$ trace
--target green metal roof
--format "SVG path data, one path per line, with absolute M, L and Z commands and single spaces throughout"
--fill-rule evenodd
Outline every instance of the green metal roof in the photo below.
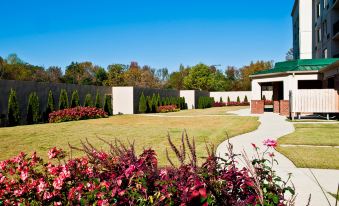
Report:
M 258 75 L 281 73 L 297 71 L 317 71 L 339 60 L 339 58 L 333 58 L 329 59 L 311 59 L 299 60 L 280 62 L 276 63 L 274 68 L 272 69 L 260 71 L 253 74 L 253 76 Z

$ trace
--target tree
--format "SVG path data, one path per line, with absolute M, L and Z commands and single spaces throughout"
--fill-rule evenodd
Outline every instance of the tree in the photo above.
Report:
M 53 94 L 51 90 L 49 90 L 48 96 L 46 109 L 45 111 L 44 120 L 47 121 L 48 121 L 49 117 L 49 114 L 53 112 L 54 110 L 54 99 Z
M 238 95 L 237 100 L 237 102 L 240 103 L 240 97 Z
M 227 98 L 227 103 L 230 103 L 231 101 L 229 95 Z
M 219 102 L 222 103 L 223 101 L 222 97 L 221 96 Z
M 251 80 L 250 75 L 254 74 L 255 72 L 271 69 L 273 65 L 273 62 L 269 61 L 258 61 L 254 63 L 252 61 L 251 64 L 247 66 L 242 67 L 240 70 L 241 78 L 237 85 L 239 85 L 241 90 L 247 91 L 251 90 Z
M 141 81 L 142 76 L 142 72 L 137 62 L 131 62 L 129 69 L 124 73 L 124 81 L 127 87 L 128 86 L 139 86 Z
M 213 76 L 214 78 L 213 73 L 209 66 L 208 66 L 204 64 L 199 64 L 191 68 L 188 75 L 184 79 L 184 85 L 186 89 L 204 90 L 208 91 L 212 88 Z
M 142 92 L 140 97 L 139 100 L 139 112 L 142 113 L 146 113 L 147 110 L 146 99 L 143 92 Z
M 286 58 L 285 56 L 286 61 L 293 61 L 294 59 L 294 52 L 293 48 L 290 48 L 286 54 Z
M 52 66 L 50 67 L 46 70 L 46 72 L 48 79 L 49 82 L 58 83 L 62 82 L 62 75 L 63 77 L 62 71 L 60 67 Z
M 100 96 L 99 92 L 96 93 L 95 106 L 97 108 L 102 108 L 102 105 Z
M 78 107 L 80 105 L 79 102 L 79 95 L 77 90 L 74 90 L 72 94 L 71 101 L 71 108 Z
M 59 98 L 59 110 L 63 110 L 64 109 L 69 108 L 68 98 L 67 91 L 65 89 L 61 89 L 60 95 Z
M 146 97 L 147 107 L 147 113 L 152 113 L 153 111 L 153 105 L 152 98 L 149 96 Z
M 107 76 L 107 80 L 104 81 L 104 84 L 108 86 L 124 86 L 126 85 L 124 77 L 125 77 L 125 73 L 128 67 L 128 66 L 120 64 L 111 64 L 113 65 L 109 65 L 107 69 L 108 71 Z
M 96 67 L 95 72 L 95 77 L 96 85 L 100 86 L 105 84 L 103 83 L 106 81 L 107 81 L 108 78 L 107 73 L 105 69 L 101 67 Z
M 37 92 L 32 92 L 29 96 L 27 110 L 27 123 L 30 124 L 34 124 L 38 123 L 40 119 L 39 104 L 39 99 L 36 93 Z
M 104 104 L 104 110 L 110 117 L 113 113 L 112 108 L 112 99 L 111 95 L 105 95 Z
M 7 64 L 26 64 L 24 61 L 19 58 L 17 54 L 13 53 L 14 54 L 9 54 L 6 60 Z
M 12 89 L 10 91 L 8 102 L 8 122 L 9 126 L 15 126 L 19 124 L 20 118 L 20 113 L 18 103 L 16 97 L 16 91 Z
M 84 103 L 84 107 L 92 107 L 93 105 L 92 98 L 91 94 L 87 94 L 85 97 Z
M 248 99 L 246 94 L 245 96 L 244 101 L 244 103 L 248 103 Z

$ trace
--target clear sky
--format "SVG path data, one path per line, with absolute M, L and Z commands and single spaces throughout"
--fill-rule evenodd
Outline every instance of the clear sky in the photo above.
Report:
M 253 60 L 269 60 L 280 61 L 284 60 L 286 52 L 292 47 L 292 28 L 290 15 L 294 0 L 157 0 L 110 0 L 105 1 L 97 0 L 58 0 L 54 1 L 44 0 L 5 0 L 1 2 L 0 47 L 0 56 L 6 57 L 11 53 L 17 53 L 20 58 L 30 63 L 47 67 L 53 65 L 64 67 L 72 61 L 91 61 L 104 67 L 112 63 L 120 63 L 127 64 L 132 61 L 136 61 L 141 65 L 149 65 L 155 68 L 167 67 L 170 71 L 177 70 L 180 64 L 193 65 L 201 62 L 212 65 L 221 64 L 223 68 L 230 64 L 239 67 L 247 64 Z

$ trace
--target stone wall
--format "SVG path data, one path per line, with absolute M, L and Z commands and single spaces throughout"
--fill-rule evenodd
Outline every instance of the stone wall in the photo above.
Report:
M 75 90 L 78 90 L 80 100 L 80 104 L 83 104 L 86 94 L 91 94 L 94 103 L 97 90 L 99 93 L 103 102 L 104 100 L 104 95 L 112 95 L 112 91 L 111 87 L 84 85 L 67 84 L 59 83 L 36 82 L 28 81 L 4 80 L 0 80 L 0 113 L 2 118 L 2 124 L 4 124 L 4 120 L 7 116 L 8 104 L 8 99 L 10 88 L 16 90 L 16 94 L 19 105 L 20 112 L 22 117 L 22 123 L 25 123 L 27 113 L 27 109 L 28 97 L 31 92 L 36 92 L 39 98 L 40 104 L 40 110 L 41 112 L 45 110 L 47 103 L 48 93 L 50 89 L 53 93 L 55 106 L 57 108 L 60 93 L 61 89 L 66 89 L 70 104 L 72 92 Z

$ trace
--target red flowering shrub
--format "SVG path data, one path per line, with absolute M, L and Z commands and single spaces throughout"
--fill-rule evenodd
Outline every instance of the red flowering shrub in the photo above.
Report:
M 290 191 L 294 194 L 293 190 L 285 185 L 275 174 L 271 167 L 275 159 L 268 160 L 260 158 L 251 161 L 247 160 L 249 164 L 248 168 L 239 169 L 235 160 L 236 155 L 229 149 L 228 159 L 224 160 L 219 159 L 208 149 L 209 156 L 200 168 L 198 167 L 194 141 L 190 142 L 186 134 L 186 140 L 183 135 L 180 150 L 169 140 L 171 147 L 179 159 L 180 166 L 158 169 L 156 153 L 152 149 L 145 150 L 138 158 L 135 154 L 133 145 L 128 148 L 121 144 L 108 144 L 111 148 L 109 152 L 98 150 L 89 144 L 84 144 L 82 149 L 71 147 L 87 153 L 85 157 L 62 161 L 64 157 L 64 151 L 53 148 L 48 152 L 50 158 L 59 159 L 53 163 L 46 163 L 34 153 L 31 157 L 21 152 L 17 157 L 0 162 L 0 205 L 143 205 L 237 205 L 241 206 L 250 205 L 293 205 L 284 197 L 285 191 Z M 191 161 L 186 161 L 188 156 Z M 190 149 L 187 153 L 185 148 Z
M 265 100 L 264 103 L 266 105 L 273 105 L 273 101 L 271 100 Z
M 157 110 L 158 113 L 164 113 L 173 112 L 177 112 L 181 110 L 179 108 L 178 110 L 176 105 L 166 105 L 164 106 L 159 106 Z
M 76 107 L 74 108 L 70 108 L 56 111 L 49 114 L 49 122 L 52 123 L 56 123 L 69 121 L 73 121 L 89 119 L 102 118 L 108 117 L 107 113 L 102 109 L 93 107 Z
M 229 102 L 228 101 L 227 106 L 248 106 L 251 104 L 248 102 Z
M 212 107 L 222 107 L 226 106 L 226 103 L 224 102 L 214 102 L 212 105 Z

